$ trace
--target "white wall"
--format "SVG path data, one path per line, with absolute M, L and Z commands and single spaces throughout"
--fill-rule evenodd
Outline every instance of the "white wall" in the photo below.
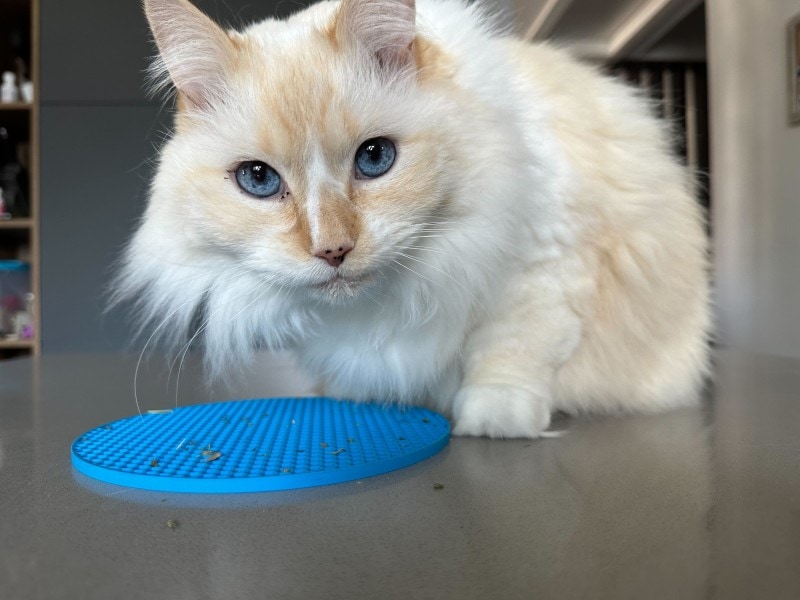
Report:
M 800 12 L 800 0 L 707 0 L 707 26 L 710 93 L 713 227 L 716 270 L 719 338 L 724 345 L 773 354 L 800 356 L 800 126 L 789 127 L 787 117 L 787 21 Z

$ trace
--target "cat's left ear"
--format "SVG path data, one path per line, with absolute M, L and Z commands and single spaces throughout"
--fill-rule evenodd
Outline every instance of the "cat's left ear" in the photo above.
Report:
M 374 58 L 382 69 L 389 71 L 399 71 L 415 66 L 414 59 L 413 43 L 416 36 L 416 20 L 415 0 L 342 0 L 336 22 L 336 34 L 339 39 L 361 47 Z

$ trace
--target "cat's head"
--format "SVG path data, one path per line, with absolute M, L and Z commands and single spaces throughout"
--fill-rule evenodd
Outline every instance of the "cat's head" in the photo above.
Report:
M 240 32 L 225 32 L 186 0 L 146 0 L 145 8 L 161 56 L 153 71 L 178 91 L 175 133 L 163 151 L 144 226 L 171 230 L 171 242 L 184 261 L 196 250 L 198 255 L 218 254 L 282 286 L 305 289 L 320 300 L 341 301 L 376 283 L 420 234 L 444 219 L 459 150 L 451 132 L 449 102 L 437 87 L 447 83 L 448 57 L 433 44 L 416 35 L 414 0 L 350 0 L 316 5 L 286 21 L 268 20 Z
M 524 145 L 513 118 L 495 108 L 507 101 L 503 57 L 493 58 L 491 34 L 476 9 L 457 0 L 426 4 L 426 10 L 437 12 L 417 19 L 414 0 L 346 0 L 316 4 L 285 21 L 267 20 L 240 31 L 224 31 L 186 0 L 145 0 L 145 8 L 160 54 L 153 68 L 155 83 L 177 91 L 174 131 L 161 154 L 147 209 L 128 249 L 116 283 L 116 299 L 137 299 L 143 328 L 157 323 L 153 335 L 167 334 L 178 344 L 199 327 L 214 357 L 245 354 L 255 336 L 275 345 L 307 332 L 333 309 L 341 320 L 344 310 L 379 310 L 400 322 L 443 311 L 462 321 L 498 264 L 498 247 L 509 244 L 519 227 L 512 213 L 496 209 L 488 197 L 507 198 L 520 193 L 519 162 Z

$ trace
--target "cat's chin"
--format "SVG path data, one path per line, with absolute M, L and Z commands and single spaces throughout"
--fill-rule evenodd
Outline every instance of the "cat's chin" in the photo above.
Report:
M 346 277 L 338 274 L 327 281 L 314 285 L 312 288 L 313 294 L 318 298 L 336 304 L 342 304 L 356 297 L 368 283 L 369 277 L 365 276 L 359 277 Z

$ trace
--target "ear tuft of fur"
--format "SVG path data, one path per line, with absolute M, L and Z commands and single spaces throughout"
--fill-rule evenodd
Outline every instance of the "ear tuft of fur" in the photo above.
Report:
M 336 37 L 346 43 L 362 48 L 375 59 L 381 68 L 394 73 L 414 66 L 414 57 L 412 45 L 416 36 L 416 17 L 415 0 L 342 0 L 336 23 Z
M 154 62 L 149 71 L 154 93 L 169 87 L 169 80 L 193 107 L 203 109 L 215 105 L 224 99 L 226 87 L 226 77 L 231 67 L 235 48 L 227 33 L 187 0 L 144 0 L 144 9 L 160 55 Z

